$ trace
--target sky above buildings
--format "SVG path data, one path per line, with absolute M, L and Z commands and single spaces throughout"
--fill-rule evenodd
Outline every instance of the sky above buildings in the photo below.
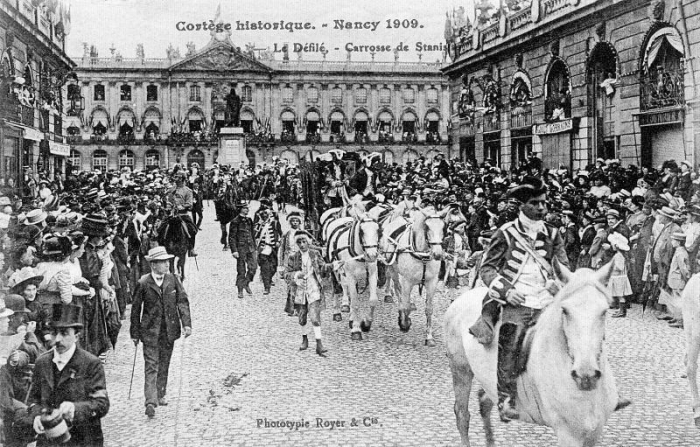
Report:
M 71 57 L 78 58 L 83 55 L 83 43 L 96 46 L 100 57 L 110 57 L 112 47 L 125 58 L 136 57 L 136 46 L 142 42 L 146 58 L 166 58 L 166 48 L 171 44 L 185 54 L 187 43 L 192 42 L 199 50 L 212 39 L 208 27 L 220 4 L 220 19 L 224 26 L 230 24 L 232 41 L 243 49 L 250 43 L 276 53 L 275 58 L 281 61 L 283 45 L 288 44 L 291 60 L 297 60 L 295 50 L 302 49 L 303 60 L 319 60 L 323 58 L 321 51 L 327 50 L 327 60 L 346 60 L 348 49 L 352 49 L 352 60 L 370 60 L 372 50 L 377 61 L 394 61 L 394 50 L 401 44 L 400 61 L 417 61 L 422 52 L 422 60 L 432 62 L 442 58 L 446 12 L 460 6 L 473 11 L 472 0 L 230 0 L 71 0 L 71 14 L 72 24 L 66 50 Z

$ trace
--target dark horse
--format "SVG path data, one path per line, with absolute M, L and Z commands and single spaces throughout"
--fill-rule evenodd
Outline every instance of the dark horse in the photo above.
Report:
M 165 247 L 166 251 L 176 257 L 171 260 L 171 271 L 179 275 L 181 280 L 185 281 L 185 264 L 189 247 L 190 234 L 193 237 L 192 231 L 196 232 L 196 228 L 191 228 L 185 220 L 179 215 L 176 214 L 166 218 L 162 225 L 158 229 L 158 242 Z M 177 270 L 175 270 L 175 262 L 177 258 Z

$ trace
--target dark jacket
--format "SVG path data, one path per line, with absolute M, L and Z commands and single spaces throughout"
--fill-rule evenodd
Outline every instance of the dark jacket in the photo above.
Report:
M 138 281 L 132 298 L 131 323 L 130 331 L 132 339 L 140 340 L 145 344 L 154 345 L 158 343 L 163 320 L 165 320 L 165 328 L 169 342 L 174 343 L 181 335 L 181 327 L 191 327 L 191 318 L 187 293 L 178 278 L 172 274 L 166 273 L 163 281 L 162 288 L 157 285 L 151 274 L 144 275 Z
M 61 445 L 63 447 L 103 446 L 103 436 L 100 419 L 108 413 L 110 404 L 106 388 L 104 369 L 99 359 L 88 352 L 77 347 L 70 361 L 66 364 L 57 381 L 54 376 L 53 350 L 41 355 L 37 360 L 34 370 L 33 385 L 29 400 L 30 407 L 35 404 L 30 411 L 27 423 L 31 426 L 34 417 L 41 414 L 43 409 L 51 410 L 59 407 L 61 403 L 66 401 L 74 403 L 75 407 L 74 419 L 70 428 L 71 438 L 69 442 Z M 40 436 L 37 445 L 44 446 L 52 444 Z
M 255 244 L 253 221 L 246 216 L 239 215 L 231 221 L 229 232 L 229 246 L 232 253 L 250 253 L 257 250 L 256 243 Z

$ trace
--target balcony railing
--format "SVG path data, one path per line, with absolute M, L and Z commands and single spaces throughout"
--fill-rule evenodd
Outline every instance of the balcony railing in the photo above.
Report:
M 306 143 L 313 144 L 319 144 L 321 141 L 321 135 L 316 133 L 307 133 L 305 139 Z
M 293 133 L 287 132 L 283 132 L 281 135 L 280 139 L 282 143 L 288 143 L 292 144 L 296 143 L 296 135 Z
M 682 62 L 676 70 L 670 70 L 659 67 L 651 73 L 644 71 L 640 77 L 641 95 L 641 111 L 663 108 L 683 106 L 685 104 L 684 93 L 684 66 Z

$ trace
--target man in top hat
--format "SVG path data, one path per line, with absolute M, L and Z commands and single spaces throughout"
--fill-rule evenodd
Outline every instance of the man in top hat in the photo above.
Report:
M 173 255 L 168 254 L 163 246 L 159 246 L 150 250 L 146 258 L 150 264 L 151 272 L 141 277 L 137 283 L 132 297 L 131 322 L 130 333 L 135 346 L 142 341 L 145 366 L 145 380 L 144 387 L 146 408 L 145 413 L 149 418 L 154 418 L 156 406 L 169 404 L 166 398 L 168 374 L 174 343 L 181 335 L 181 325 L 187 338 L 192 334 L 192 327 L 188 297 L 186 291 L 177 276 L 169 272 L 169 262 Z
M 30 423 L 39 436 L 37 446 L 56 445 L 55 434 L 46 431 L 42 423 L 42 413 L 57 410 L 68 425 L 70 433 L 70 440 L 59 445 L 69 447 L 102 446 L 104 442 L 100 419 L 107 414 L 110 404 L 107 392 L 103 366 L 98 358 L 77 346 L 77 341 L 83 328 L 82 321 L 82 307 L 70 304 L 53 304 L 51 326 L 54 348 L 38 358 L 34 369 L 33 384 L 28 401 L 29 407 L 28 414 Z
M 498 359 L 497 382 L 499 400 L 498 405 L 501 419 L 507 421 L 520 418 L 515 406 L 517 369 L 517 357 L 520 349 L 519 342 L 523 333 L 535 324 L 542 310 L 552 302 L 556 289 L 552 263 L 555 257 L 561 265 L 568 266 L 568 260 L 559 230 L 543 221 L 547 212 L 546 186 L 539 178 L 526 177 L 522 183 L 509 191 L 510 197 L 520 202 L 519 218 L 499 228 L 491 239 L 484 253 L 479 275 L 490 290 L 484 300 L 482 316 L 469 331 L 482 343 L 489 345 L 493 340 L 493 328 L 500 312 L 503 318 L 498 343 Z
M 316 353 L 324 358 L 327 351 L 322 344 L 321 321 L 320 312 L 323 298 L 322 277 L 331 271 L 330 265 L 324 262 L 319 252 L 310 249 L 312 238 L 308 232 L 301 230 L 296 232 L 295 239 L 299 249 L 289 257 L 285 272 L 285 278 L 294 296 L 294 302 L 299 315 L 299 323 L 302 329 L 302 343 L 299 349 L 305 351 L 308 347 L 308 333 L 307 318 L 310 318 L 316 341 Z
M 194 205 L 194 194 L 191 189 L 185 185 L 185 173 L 181 171 L 174 174 L 175 187 L 169 190 L 166 196 L 167 203 L 171 205 L 174 211 L 178 213 L 183 222 L 185 222 L 189 236 L 189 256 L 194 257 L 198 254 L 194 251 L 196 239 L 196 235 L 198 228 L 193 221 L 189 213 L 192 209 Z
M 297 211 L 293 211 L 288 214 L 287 218 L 290 228 L 287 232 L 284 233 L 280 241 L 278 252 L 278 268 L 281 274 L 283 273 L 287 265 L 289 257 L 294 253 L 298 251 L 298 246 L 295 239 L 296 234 L 299 230 L 302 224 L 302 219 L 301 214 Z M 285 306 L 285 312 L 292 316 L 294 312 L 294 296 L 291 287 L 288 287 L 287 294 L 287 300 Z
M 248 217 L 249 207 L 246 203 L 239 204 L 239 213 L 231 222 L 229 228 L 229 246 L 233 256 L 237 262 L 237 273 L 236 284 L 238 292 L 238 298 L 243 298 L 243 290 L 252 295 L 249 285 L 254 278 L 257 266 L 257 257 L 258 253 L 255 238 L 254 225 L 252 219 Z
M 378 186 L 378 179 L 379 181 L 377 170 L 381 155 L 380 153 L 375 152 L 367 155 L 360 167 L 350 179 L 346 181 L 346 184 L 353 190 L 351 195 L 360 194 L 363 198 L 368 199 L 372 197 L 376 193 Z

